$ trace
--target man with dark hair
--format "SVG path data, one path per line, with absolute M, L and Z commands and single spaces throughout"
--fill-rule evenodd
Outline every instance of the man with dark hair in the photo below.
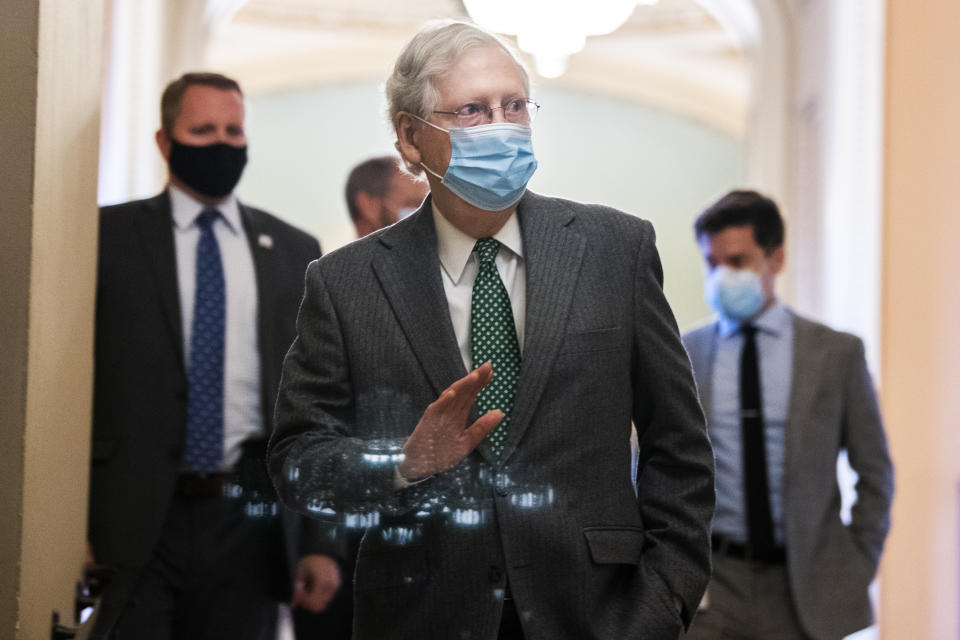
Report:
M 208 72 L 190 72 L 183 75 L 166 86 L 161 96 L 161 130 L 167 138 L 172 138 L 174 134 L 174 126 L 182 108 L 185 94 L 190 87 L 201 86 L 234 93 L 242 99 L 243 93 L 238 83 L 233 79 L 218 73 Z
M 355 226 L 358 237 L 363 237 L 379 229 L 392 224 L 415 211 L 423 201 L 430 188 L 425 181 L 417 179 L 400 168 L 399 158 L 392 156 L 380 156 L 363 161 L 351 170 L 345 186 L 345 198 L 350 216 Z
M 89 529 L 92 558 L 117 570 L 101 601 L 97 632 L 122 639 L 221 638 L 273 639 L 278 601 L 292 601 L 312 610 L 323 609 L 339 582 L 336 564 L 324 552 L 321 525 L 279 508 L 263 462 L 283 356 L 295 334 L 294 324 L 306 265 L 321 254 L 316 239 L 269 214 L 239 202 L 233 194 L 246 162 L 243 96 L 235 81 L 215 73 L 190 73 L 171 83 L 163 94 L 157 145 L 170 170 L 168 187 L 153 198 L 102 208 L 100 216 L 93 429 Z
M 776 203 L 768 197 L 751 190 L 733 190 L 718 200 L 704 211 L 695 222 L 695 235 L 698 241 L 705 236 L 712 236 L 729 227 L 744 226 L 752 227 L 754 240 L 766 253 L 771 253 L 782 247 L 784 239 L 784 226 Z
M 774 283 L 784 264 L 783 223 L 775 202 L 759 193 L 743 190 L 730 192 L 705 210 L 694 223 L 695 235 L 707 268 L 706 298 L 719 314 L 717 321 L 685 335 L 716 456 L 717 505 L 713 525 L 714 575 L 687 638 L 698 640 L 734 638 L 764 640 L 770 638 L 836 640 L 872 623 L 867 587 L 874 576 L 890 522 L 893 474 L 880 414 L 860 339 L 796 315 L 775 297 Z M 843 522 L 836 464 L 843 449 L 858 477 L 850 522 Z

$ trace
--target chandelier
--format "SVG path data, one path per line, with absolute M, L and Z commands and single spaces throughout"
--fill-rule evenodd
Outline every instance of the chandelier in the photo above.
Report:
M 612 33 L 627 21 L 638 4 L 654 5 L 659 0 L 463 0 L 464 6 L 474 22 L 494 32 L 516 36 L 518 47 L 532 56 L 534 67 L 541 77 L 552 78 L 562 75 L 566 69 L 569 57 L 585 48 L 586 37 Z

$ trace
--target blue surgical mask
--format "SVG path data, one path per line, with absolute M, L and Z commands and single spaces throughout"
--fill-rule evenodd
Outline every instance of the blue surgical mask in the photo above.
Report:
M 705 296 L 707 303 L 721 315 L 731 321 L 742 322 L 750 319 L 762 308 L 764 300 L 762 280 L 759 274 L 749 269 L 735 269 L 725 266 L 720 266 L 713 269 L 706 277 Z
M 429 126 L 448 132 L 451 143 L 451 157 L 445 175 L 441 176 L 421 163 L 424 169 L 439 179 L 449 190 L 469 204 L 486 211 L 502 211 L 516 204 L 524 194 L 527 184 L 537 167 L 532 145 L 532 132 L 529 126 L 511 123 L 494 123 L 446 130 L 418 117 Z

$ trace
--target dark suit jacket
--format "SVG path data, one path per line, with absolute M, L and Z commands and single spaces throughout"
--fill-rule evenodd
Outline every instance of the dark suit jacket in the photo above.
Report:
M 98 562 L 134 571 L 142 568 L 150 557 L 170 506 L 184 451 L 187 382 L 185 370 L 172 216 L 167 191 L 153 198 L 102 208 L 101 213 L 96 313 L 94 415 L 90 488 L 89 536 Z M 295 335 L 295 323 L 306 265 L 321 254 L 316 239 L 262 211 L 240 204 L 240 212 L 255 266 L 258 301 L 258 337 L 261 366 L 261 387 L 264 424 L 269 432 L 283 357 Z M 291 530 L 298 519 L 287 516 L 287 538 L 293 540 L 305 532 Z M 303 552 L 315 533 L 311 524 L 298 552 Z M 271 247 L 260 242 L 261 234 L 272 239 Z
M 794 335 L 792 385 L 786 431 L 786 448 L 783 489 L 787 566 L 794 603 L 802 625 L 812 638 L 839 638 L 870 625 L 872 618 L 867 588 L 875 573 L 890 524 L 890 507 L 893 494 L 893 472 L 879 409 L 859 338 L 794 315 Z M 704 408 L 710 416 L 713 363 L 716 351 L 716 324 L 711 324 L 684 335 L 684 343 L 689 351 Z M 850 465 L 858 473 L 857 496 L 849 526 L 844 526 L 840 516 L 841 497 L 837 479 L 837 459 L 841 449 L 847 449 Z
M 517 397 L 505 450 L 498 461 L 483 444 L 455 468 L 405 490 L 394 490 L 394 457 L 428 404 L 465 373 L 442 285 L 430 200 L 413 216 L 311 264 L 295 342 L 285 362 L 269 464 L 282 498 L 305 514 L 331 509 L 372 525 L 361 543 L 355 576 L 356 638 L 496 638 L 503 590 L 508 580 L 528 639 L 676 638 L 700 599 L 709 575 L 708 527 L 714 503 L 712 455 L 687 358 L 661 287 L 662 273 L 650 223 L 607 208 L 526 193 L 518 208 L 526 273 L 525 341 Z M 630 421 L 640 433 L 639 476 L 636 486 L 631 483 Z M 683 603 L 682 621 L 673 598 Z

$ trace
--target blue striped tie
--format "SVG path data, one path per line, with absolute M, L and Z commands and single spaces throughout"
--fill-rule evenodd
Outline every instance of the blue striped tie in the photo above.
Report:
M 185 466 L 188 470 L 203 473 L 217 472 L 220 468 L 223 446 L 223 397 L 225 310 L 225 285 L 220 250 L 212 227 L 220 213 L 215 210 L 205 210 L 195 219 L 200 232 L 196 255 L 196 280 L 188 377 L 188 395 Z

